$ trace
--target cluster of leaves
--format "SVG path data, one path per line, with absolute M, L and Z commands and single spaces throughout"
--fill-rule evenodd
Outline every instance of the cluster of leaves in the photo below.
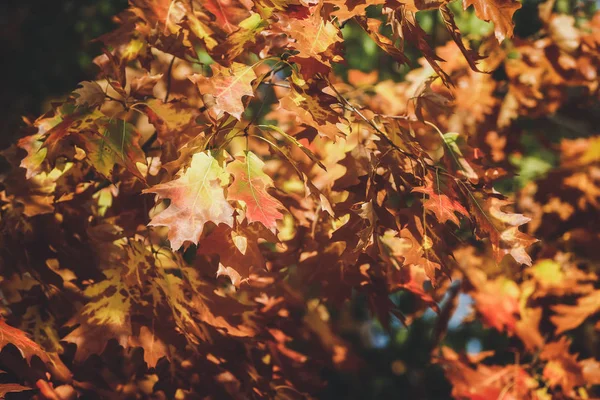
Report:
M 337 314 L 358 294 L 366 299 L 372 315 L 388 330 L 396 318 L 407 326 L 431 308 L 439 314 L 432 347 L 423 349 L 445 372 L 456 398 L 585 398 L 593 384 L 600 384 L 600 364 L 594 357 L 579 358 L 565 333 L 586 326 L 599 312 L 594 242 L 598 237 L 598 138 L 566 140 L 560 144 L 560 168 L 510 199 L 495 190 L 527 159 L 517 149 L 524 119 L 537 120 L 568 106 L 573 91 L 591 104 L 597 100 L 600 59 L 600 14 L 589 20 L 552 13 L 552 2 L 540 7 L 544 28 L 535 40 L 505 40 L 513 34 L 512 15 L 521 5 L 515 0 L 464 0 L 463 7 L 493 25 L 493 34 L 469 43 L 463 38 L 447 2 L 223 0 L 130 0 L 130 8 L 118 16 L 119 29 L 100 38 L 107 50 L 94 61 L 101 68 L 97 82 L 82 82 L 69 98 L 32 123 L 29 134 L 2 154 L 14 167 L 1 181 L 0 287 L 4 298 L 0 362 L 13 381 L 0 386 L 2 393 L 35 389 L 41 398 L 306 398 L 319 395 L 327 387 L 324 370 L 358 374 L 365 362 L 346 338 Z M 510 361 L 484 353 L 468 357 L 441 344 L 459 292 L 470 294 L 481 321 L 515 340 L 516 356 Z M 400 64 L 410 63 L 405 46 L 419 52 L 424 60 L 401 83 L 351 69 L 344 80 L 333 68 L 347 59 L 342 28 L 349 23 L 361 28 L 381 52 Z M 438 11 L 451 41 L 436 49 L 416 16 Z M 408 311 L 391 300 L 399 292 L 411 299 Z M 531 219 L 515 211 L 515 206 L 534 218 L 526 233 L 521 227 Z M 461 280 L 460 291 L 450 287 L 452 280 Z

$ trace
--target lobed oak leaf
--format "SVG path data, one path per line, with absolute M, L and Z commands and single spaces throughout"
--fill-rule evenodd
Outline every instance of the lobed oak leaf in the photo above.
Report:
M 171 33 L 175 33 L 179 31 L 178 23 L 182 20 L 185 14 L 185 9 L 182 3 L 175 0 L 153 0 L 149 1 L 137 0 L 131 0 L 133 7 L 130 9 L 149 24 L 151 28 L 158 27 L 164 34 Z
M 396 18 L 401 28 L 403 39 L 413 44 L 423 55 L 423 56 L 445 85 L 449 87 L 451 84 L 450 78 L 446 72 L 441 67 L 438 62 L 444 60 L 439 57 L 428 43 L 429 39 L 429 35 L 422 29 L 417 20 L 414 13 L 407 12 L 406 10 L 402 10 L 402 12 L 397 13 Z
M 577 360 L 579 354 L 574 354 L 569 351 L 572 342 L 566 337 L 562 336 L 557 341 L 549 343 L 543 348 L 539 355 L 540 359 L 547 361 L 541 374 L 551 388 L 561 387 L 563 391 L 569 394 L 574 394 L 573 389 L 578 386 L 582 386 L 588 383 L 583 368 L 586 364 L 581 365 Z M 593 365 L 586 365 L 589 367 Z
M 202 2 L 202 6 L 208 11 L 215 16 L 217 24 L 225 31 L 230 34 L 236 31 L 238 27 L 238 24 L 249 16 L 249 12 L 239 0 L 206 0 Z
M 221 225 L 206 237 L 201 240 L 198 246 L 197 255 L 219 255 L 219 269 L 217 272 L 217 277 L 223 275 L 229 277 L 233 285 L 238 286 L 243 282 L 247 280 L 252 272 L 265 268 L 265 260 L 261 252 L 259 245 L 261 240 L 265 240 L 274 241 L 275 239 L 262 228 L 254 226 L 240 226 L 235 231 L 228 227 Z
M 380 33 L 382 23 L 380 20 L 373 18 L 357 17 L 356 20 L 363 29 L 382 50 L 391 56 L 399 63 L 404 64 L 409 62 L 409 60 L 404 53 L 402 49 L 395 45 L 391 39 Z
M 463 0 L 463 6 L 464 10 L 473 5 L 475 13 L 478 18 L 487 22 L 493 22 L 494 26 L 495 36 L 498 42 L 502 42 L 505 38 L 510 38 L 513 34 L 514 24 L 512 21 L 513 15 L 517 10 L 521 8 L 521 3 L 515 0 Z
M 140 105 L 140 109 L 147 115 L 149 121 L 155 128 L 159 137 L 164 140 L 168 140 L 173 136 L 180 135 L 189 128 L 195 125 L 195 121 L 200 114 L 198 110 L 182 102 L 172 101 L 166 103 L 158 99 L 151 99 Z
M 240 120 L 241 116 L 244 111 L 244 106 L 241 99 L 245 96 L 254 96 L 253 90 L 251 84 L 256 77 L 253 67 L 240 63 L 234 62 L 229 68 L 214 64 L 210 66 L 213 74 L 210 78 L 197 74 L 193 75 L 188 79 L 197 84 L 202 94 L 206 106 L 214 113 L 217 118 L 221 117 L 222 112 L 226 112 Z
M 49 359 L 45 351 L 36 343 L 29 338 L 26 333 L 7 324 L 4 320 L 0 319 L 0 349 L 9 344 L 13 344 L 29 362 L 33 356 L 37 356 L 44 361 L 48 363 Z
M 500 332 L 505 328 L 511 333 L 514 332 L 516 325 L 518 321 L 520 288 L 515 282 L 503 277 L 492 280 L 487 280 L 477 285 L 476 291 L 471 294 L 475 300 L 477 309 L 481 314 L 485 322 Z
M 129 326 L 131 303 L 131 299 L 127 290 L 126 283 L 122 280 L 121 268 L 113 268 L 103 271 L 106 279 L 91 285 L 85 289 L 84 294 L 94 299 L 87 303 L 81 313 L 88 323 L 95 325 L 103 325 L 119 327 L 124 327 Z
M 242 202 L 246 205 L 246 217 L 249 223 L 259 222 L 275 233 L 277 226 L 277 220 L 283 219 L 283 215 L 279 210 L 284 208 L 281 202 L 268 193 L 268 189 L 274 187 L 272 179 L 266 174 L 263 171 L 264 162 L 258 158 L 255 154 L 250 151 L 246 151 L 243 156 L 237 156 L 235 161 L 227 165 L 227 171 L 233 175 L 234 180 L 228 191 L 227 200 L 236 200 Z
M 170 199 L 170 204 L 166 209 L 153 217 L 149 224 L 151 226 L 167 226 L 169 230 L 168 236 L 172 249 L 178 249 L 186 242 L 197 243 L 207 222 L 212 222 L 217 225 L 221 223 L 231 226 L 233 225 L 233 209 L 225 199 L 224 187 L 229 181 L 229 175 L 214 156 L 207 152 L 193 154 L 190 167 L 177 179 L 166 183 L 156 185 L 143 191 L 146 193 L 156 193 L 159 199 Z
M 85 81 L 80 83 L 81 88 L 74 90 L 76 91 L 72 92 L 78 95 L 74 103 L 78 106 L 86 106 L 92 108 L 97 107 L 104 103 L 105 97 L 105 93 L 101 86 L 97 82 L 91 81 Z
M 450 35 L 457 46 L 460 50 L 471 69 L 476 72 L 481 72 L 478 68 L 476 63 L 483 58 L 476 51 L 469 49 L 464 45 L 461 33 L 455 22 L 453 13 L 448 6 L 444 4 L 439 9 L 444 23 Z
M 71 375 L 69 370 L 55 354 L 50 354 L 45 351 L 36 343 L 29 338 L 26 333 L 21 330 L 8 325 L 3 319 L 0 319 L 0 349 L 4 348 L 6 345 L 11 344 L 15 346 L 26 360 L 31 361 L 32 356 L 37 356 L 45 363 L 50 364 L 53 369 L 53 372 L 62 379 L 67 379 Z
M 218 43 L 213 36 L 214 36 L 214 31 L 191 12 L 188 12 L 186 16 L 187 18 L 187 25 L 192 34 L 202 41 L 206 47 L 209 51 L 216 47 Z
M 329 95 L 310 87 L 308 92 L 300 88 L 292 87 L 288 94 L 280 99 L 280 107 L 296 115 L 296 119 L 303 123 L 316 129 L 321 135 L 333 140 L 338 136 L 345 136 L 338 126 L 340 120 L 337 114 L 329 106 L 338 100 Z
M 452 198 L 442 192 L 439 180 L 437 183 L 437 188 L 432 180 L 427 180 L 426 186 L 413 188 L 413 192 L 425 193 L 429 198 L 423 202 L 423 207 L 427 210 L 433 212 L 439 222 L 443 224 L 449 220 L 460 226 L 460 222 L 456 214 L 460 214 L 466 217 L 469 217 L 468 211 L 465 208 L 454 196 Z
M 477 236 L 482 239 L 489 238 L 496 261 L 500 262 L 505 255 L 509 254 L 519 263 L 531 266 L 531 258 L 526 251 L 527 247 L 539 241 L 528 234 L 522 232 L 518 229 L 521 225 L 526 224 L 531 219 L 521 214 L 506 212 L 502 211 L 502 208 L 512 203 L 493 196 L 484 195 L 478 192 L 470 193 L 469 197 L 471 208 L 471 212 L 474 216 L 478 227 Z
M 366 9 L 370 6 L 375 6 L 384 4 L 386 0 L 355 1 L 357 0 L 327 0 L 323 2 L 336 8 L 331 14 L 335 17 L 341 22 L 343 22 L 354 17 L 365 15 Z
M 96 121 L 104 115 L 97 110 L 90 113 L 83 111 L 76 111 L 72 104 L 65 104 L 54 111 L 54 115 L 50 117 L 41 118 L 34 124 L 38 129 L 37 133 L 33 135 L 25 137 L 19 140 L 18 146 L 26 151 L 28 155 L 21 161 L 21 167 L 27 168 L 27 179 L 31 178 L 42 171 L 42 165 L 46 162 L 53 164 L 57 158 L 63 156 L 72 157 L 75 152 L 71 135 L 77 136 L 81 132 L 86 132 L 92 130 L 96 130 Z
M 435 309 L 439 309 L 431 294 L 426 291 L 425 286 L 425 282 L 435 280 L 435 271 L 441 267 L 439 264 L 429 260 L 423 245 L 419 243 L 408 229 L 403 229 L 399 234 L 392 230 L 388 230 L 380 237 L 378 242 L 382 257 L 388 264 L 387 278 L 389 287 L 393 290 L 397 288 L 403 288 L 415 294 L 423 301 Z
M 324 61 L 321 57 L 321 54 L 327 51 L 332 44 L 343 41 L 339 34 L 339 29 L 332 23 L 328 21 L 324 21 L 317 13 L 313 16 L 306 19 L 293 19 L 290 23 L 290 35 L 297 41 L 294 45 L 295 49 L 299 51 L 298 57 L 307 59 L 314 58 Z
M 478 361 L 490 355 L 487 351 L 477 356 L 458 354 L 448 347 L 442 347 L 441 352 L 441 357 L 435 362 L 441 365 L 444 370 L 446 377 L 452 384 L 452 396 L 458 399 L 481 400 L 504 398 L 509 399 L 543 399 L 537 396 L 537 391 L 539 384 L 536 379 L 531 376 L 523 366 L 517 365 L 487 365 Z
M 4 399 L 5 398 L 7 394 L 12 393 L 21 392 L 30 390 L 34 390 L 33 388 L 14 383 L 0 383 L 0 399 Z
M 161 358 L 165 357 L 169 357 L 167 347 L 163 341 L 159 339 L 151 329 L 145 326 L 141 326 L 138 335 L 129 337 L 128 346 L 138 346 L 143 348 L 144 352 L 144 360 L 150 368 L 156 367 L 156 365 Z
M 64 341 L 75 344 L 77 348 L 73 359 L 78 362 L 82 362 L 89 358 L 92 354 L 101 354 L 106 347 L 107 343 L 110 339 L 114 339 L 126 349 L 128 345 L 128 339 L 131 335 L 131 327 L 128 325 L 121 326 L 113 325 L 98 325 L 82 320 L 79 326 L 63 338 Z
M 299 65 L 301 72 L 306 79 L 312 78 L 317 74 L 328 74 L 331 69 L 331 61 L 341 61 L 340 57 L 335 55 L 333 51 L 333 44 L 343 41 L 339 34 L 339 29 L 329 21 L 325 21 L 316 13 L 311 17 L 304 19 L 293 19 L 290 23 L 290 29 L 289 34 L 296 42 L 292 45 L 299 53 L 289 59 Z
M 228 36 L 226 40 L 215 48 L 213 52 L 221 56 L 221 59 L 225 62 L 233 60 L 244 52 L 245 49 L 256 42 L 259 34 L 268 26 L 268 22 L 262 19 L 259 14 L 253 14 L 239 23 L 239 29 Z
M 98 127 L 99 131 L 96 133 L 91 132 L 83 135 L 83 146 L 87 153 L 87 156 L 90 162 L 98 172 L 110 179 L 115 163 L 123 166 L 134 175 L 143 180 L 143 177 L 137 167 L 137 163 L 146 164 L 146 157 L 139 143 L 141 136 L 132 124 L 122 120 L 110 118 L 98 121 Z
M 576 305 L 559 304 L 552 307 L 552 310 L 557 314 L 550 317 L 551 322 L 557 327 L 556 334 L 562 333 L 566 331 L 574 329 L 583 323 L 586 319 L 600 311 L 600 290 L 597 290 L 589 294 L 579 298 Z

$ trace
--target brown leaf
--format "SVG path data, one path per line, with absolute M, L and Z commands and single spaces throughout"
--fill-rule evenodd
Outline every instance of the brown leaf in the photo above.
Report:
M 506 38 L 511 38 L 513 34 L 514 23 L 512 21 L 513 15 L 515 11 L 521 8 L 521 3 L 514 0 L 463 0 L 463 5 L 464 11 L 473 4 L 475 11 L 475 13 L 478 18 L 488 22 L 493 22 L 495 27 L 495 35 L 498 42 L 502 42 Z

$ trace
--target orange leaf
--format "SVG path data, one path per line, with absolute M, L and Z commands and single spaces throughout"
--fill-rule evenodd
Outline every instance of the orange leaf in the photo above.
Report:
M 276 221 L 283 218 L 283 214 L 277 210 L 284 208 L 280 201 L 276 199 L 266 191 L 273 186 L 273 182 L 271 178 L 263 172 L 264 163 L 253 153 L 248 151 L 242 156 L 237 156 L 235 161 L 231 163 L 227 166 L 227 171 L 234 176 L 234 181 L 228 190 L 228 199 L 242 201 L 246 206 L 246 217 L 250 223 L 255 222 L 259 222 L 272 231 L 276 230 Z
M 152 219 L 149 225 L 154 226 L 166 226 L 170 228 L 168 236 L 172 249 L 179 249 L 186 241 L 197 243 L 207 222 L 223 223 L 232 227 L 233 221 L 233 209 L 225 198 L 223 186 L 228 182 L 229 178 L 227 173 L 217 160 L 208 152 L 194 154 L 190 167 L 176 180 L 154 186 L 144 191 L 144 193 L 156 193 L 159 199 L 169 198 L 171 202 L 167 209 L 161 212 Z
M 215 64 L 211 65 L 213 75 L 209 78 L 198 74 L 193 75 L 188 79 L 197 84 L 202 94 L 206 106 L 214 113 L 217 118 L 221 116 L 222 112 L 226 112 L 240 120 L 241 116 L 244 111 L 244 106 L 241 99 L 245 96 L 254 96 L 251 84 L 256 77 L 253 67 L 235 62 L 228 68 Z

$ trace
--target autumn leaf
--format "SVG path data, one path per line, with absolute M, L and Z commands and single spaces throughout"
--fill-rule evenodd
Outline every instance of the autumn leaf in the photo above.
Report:
M 237 30 L 239 23 L 249 16 L 249 11 L 244 7 L 242 2 L 237 0 L 207 0 L 203 2 L 203 7 L 216 17 L 216 21 L 219 26 L 228 33 L 232 33 Z
M 168 238 L 173 249 L 178 249 L 186 242 L 197 243 L 207 222 L 212 222 L 217 225 L 222 223 L 232 227 L 233 221 L 233 209 L 225 198 L 224 187 L 229 181 L 228 174 L 217 159 L 210 152 L 194 153 L 190 167 L 175 180 L 157 185 L 145 190 L 144 193 L 156 193 L 158 199 L 169 199 L 170 203 L 166 210 L 160 212 L 150 220 L 149 226 L 167 226 L 169 230 Z
M 184 15 L 184 9 L 181 3 L 175 0 L 154 0 L 148 1 L 136 0 L 132 0 L 133 10 L 153 28 L 157 26 L 162 33 L 176 33 L 179 29 L 176 23 L 180 22 Z
M 298 57 L 309 59 L 313 57 L 322 60 L 320 55 L 328 50 L 329 47 L 335 43 L 341 41 L 338 28 L 330 22 L 322 19 L 317 15 L 306 19 L 294 19 L 290 25 L 290 35 L 294 38 L 296 42 L 294 46 L 299 52 Z
M 140 327 L 139 335 L 129 337 L 129 346 L 138 346 L 144 348 L 144 359 L 149 367 L 154 368 L 159 360 L 164 357 L 168 357 L 168 352 L 167 347 L 155 334 L 152 330 L 145 326 Z
M 158 99 L 151 99 L 139 106 L 147 115 L 150 123 L 153 124 L 160 138 L 166 140 L 175 135 L 180 135 L 195 125 L 195 120 L 199 115 L 199 111 L 183 102 L 170 101 L 166 103 Z
M 467 62 L 473 71 L 480 72 L 476 62 L 483 58 L 476 52 L 468 48 L 464 45 L 462 36 L 455 22 L 453 12 L 445 5 L 441 5 L 439 9 L 444 23 L 449 33 L 453 40 L 464 56 Z
M 484 197 L 479 193 L 470 193 L 469 197 L 471 208 L 471 212 L 478 224 L 480 231 L 476 233 L 481 239 L 488 238 L 490 240 L 496 261 L 499 263 L 506 254 L 510 254 L 517 262 L 522 264 L 531 265 L 531 257 L 526 253 L 526 248 L 538 241 L 526 233 L 519 231 L 520 226 L 530 221 L 530 218 L 526 217 L 521 214 L 506 212 L 501 209 L 511 204 L 509 201 L 493 196 Z
M 590 294 L 579 298 L 576 305 L 559 304 L 552 307 L 552 310 L 557 314 L 550 317 L 550 319 L 557 328 L 556 333 L 559 334 L 577 327 L 583 323 L 586 319 L 600 311 L 600 290 L 596 290 Z
M 29 390 L 33 390 L 35 389 L 29 387 L 14 383 L 4 383 L 0 384 L 0 399 L 4 399 L 7 394 L 12 393 L 21 392 Z
M 570 15 L 552 1 L 531 8 L 513 23 L 519 0 L 464 0 L 461 7 L 444 0 L 369 1 L 349 0 L 129 0 L 129 7 L 113 17 L 118 29 L 103 36 L 104 52 L 93 60 L 99 73 L 44 105 L 51 110 L 36 120 L 23 116 L 23 137 L 5 151 L 0 174 L 0 311 L 22 332 L 0 321 L 2 344 L 0 396 L 59 398 L 296 398 L 327 397 L 386 397 L 391 388 L 428 397 L 474 399 L 597 398 L 600 370 L 594 332 L 599 329 L 598 220 L 600 204 L 600 143 L 597 131 L 600 13 L 578 5 Z M 419 380 L 412 379 L 413 354 L 419 354 Z M 62 351 L 77 380 L 50 349 Z M 516 31 L 524 34 L 507 45 L 498 43 Z M 9 13 L 8 19 L 19 29 L 23 15 Z M 443 338 L 468 352 L 438 345 Z M 344 394 L 327 382 L 347 382 Z M 525 26 L 538 10 L 541 22 Z M 8 90 L 8 103 L 23 104 Z M 373 351 L 389 353 L 389 357 L 369 357 Z M 442 370 L 448 384 L 437 385 Z M 45 362 L 52 376 L 42 376 Z
M 75 101 L 75 104 L 79 106 L 85 106 L 93 108 L 100 106 L 104 101 L 106 96 L 104 91 L 100 85 L 96 82 L 85 81 L 80 83 L 81 88 L 75 90 L 73 93 L 77 94 L 78 96 Z
M 375 6 L 380 5 L 386 2 L 383 0 L 374 0 L 367 2 L 359 2 L 352 0 L 326 0 L 325 3 L 330 4 L 336 7 L 336 10 L 332 12 L 332 15 L 339 19 L 342 22 L 357 16 L 363 15 L 366 13 L 366 9 L 370 6 Z
M 339 117 L 328 105 L 336 101 L 332 96 L 321 92 L 310 91 L 308 92 L 300 88 L 292 87 L 288 94 L 280 99 L 280 107 L 295 114 L 297 119 L 303 123 L 316 129 L 322 135 L 332 139 L 338 136 L 344 136 L 343 125 Z
M 409 61 L 401 48 L 397 47 L 391 39 L 380 33 L 380 29 L 382 24 L 380 20 L 372 18 L 358 18 L 356 19 L 359 24 L 377 45 L 384 51 L 391 56 L 398 62 L 403 64 Z
M 4 348 L 6 345 L 11 344 L 15 346 L 21 353 L 26 360 L 30 361 L 33 356 L 39 357 L 42 361 L 51 365 L 54 371 L 59 377 L 63 379 L 67 378 L 71 375 L 69 371 L 59 358 L 46 352 L 37 344 L 27 337 L 26 333 L 9 325 L 3 320 L 0 319 L 0 349 Z
M 239 23 L 239 29 L 227 37 L 226 41 L 221 44 L 215 49 L 213 53 L 222 55 L 222 59 L 227 60 L 233 60 L 243 53 L 245 49 L 254 44 L 255 44 L 260 34 L 268 25 L 267 21 L 262 19 L 259 14 L 253 14 Z
M 235 161 L 227 165 L 227 171 L 233 175 L 234 179 L 233 184 L 229 187 L 227 198 L 230 200 L 236 200 L 242 202 L 246 205 L 246 217 L 250 223 L 259 222 L 269 229 L 274 232 L 277 227 L 277 220 L 281 219 L 283 215 L 279 210 L 284 208 L 281 202 L 268 193 L 268 189 L 273 187 L 273 182 L 271 178 L 263 172 L 264 163 L 254 153 L 247 151 L 242 156 L 237 156 Z
M 222 112 L 226 112 L 240 120 L 241 116 L 244 111 L 244 106 L 241 99 L 245 96 L 254 96 L 253 90 L 251 84 L 256 77 L 253 67 L 235 62 L 228 68 L 216 64 L 210 65 L 213 75 L 209 78 L 205 76 L 196 74 L 189 77 L 191 81 L 198 85 L 206 105 L 213 112 L 217 118 L 221 116 Z
M 261 269 L 265 269 L 265 260 L 259 247 L 259 242 L 266 239 L 277 240 L 271 235 L 265 234 L 264 228 L 249 226 L 242 226 L 234 230 L 224 225 L 220 225 L 205 238 L 200 241 L 197 252 L 198 255 L 219 255 L 219 269 L 216 274 L 219 276 L 223 275 L 229 277 L 233 285 L 238 286 L 243 282 L 249 278 L 251 272 L 255 272 Z
M 438 179 L 436 183 L 431 180 L 427 180 L 426 186 L 413 188 L 413 192 L 419 192 L 427 195 L 429 197 L 423 203 L 423 207 L 427 210 L 433 212 L 440 223 L 444 223 L 449 220 L 460 226 L 460 222 L 456 214 L 459 214 L 466 217 L 469 217 L 469 213 L 461 203 L 456 198 L 456 194 L 452 195 L 452 198 L 443 193 Z
M 485 21 L 494 23 L 496 39 L 500 42 L 504 41 L 505 38 L 510 38 L 513 34 L 514 24 L 512 20 L 514 12 L 522 7 L 520 2 L 513 0 L 463 0 L 463 7 L 465 10 L 472 5 L 474 6 L 476 16 L 480 19 Z
M 122 120 L 108 119 L 99 123 L 99 132 L 86 134 L 83 144 L 90 162 L 97 171 L 108 178 L 112 177 L 112 172 L 116 163 L 123 166 L 134 175 L 142 179 L 144 179 L 137 167 L 137 163 L 145 164 L 145 155 L 141 148 L 139 141 L 141 136 L 137 131 L 134 126 Z

